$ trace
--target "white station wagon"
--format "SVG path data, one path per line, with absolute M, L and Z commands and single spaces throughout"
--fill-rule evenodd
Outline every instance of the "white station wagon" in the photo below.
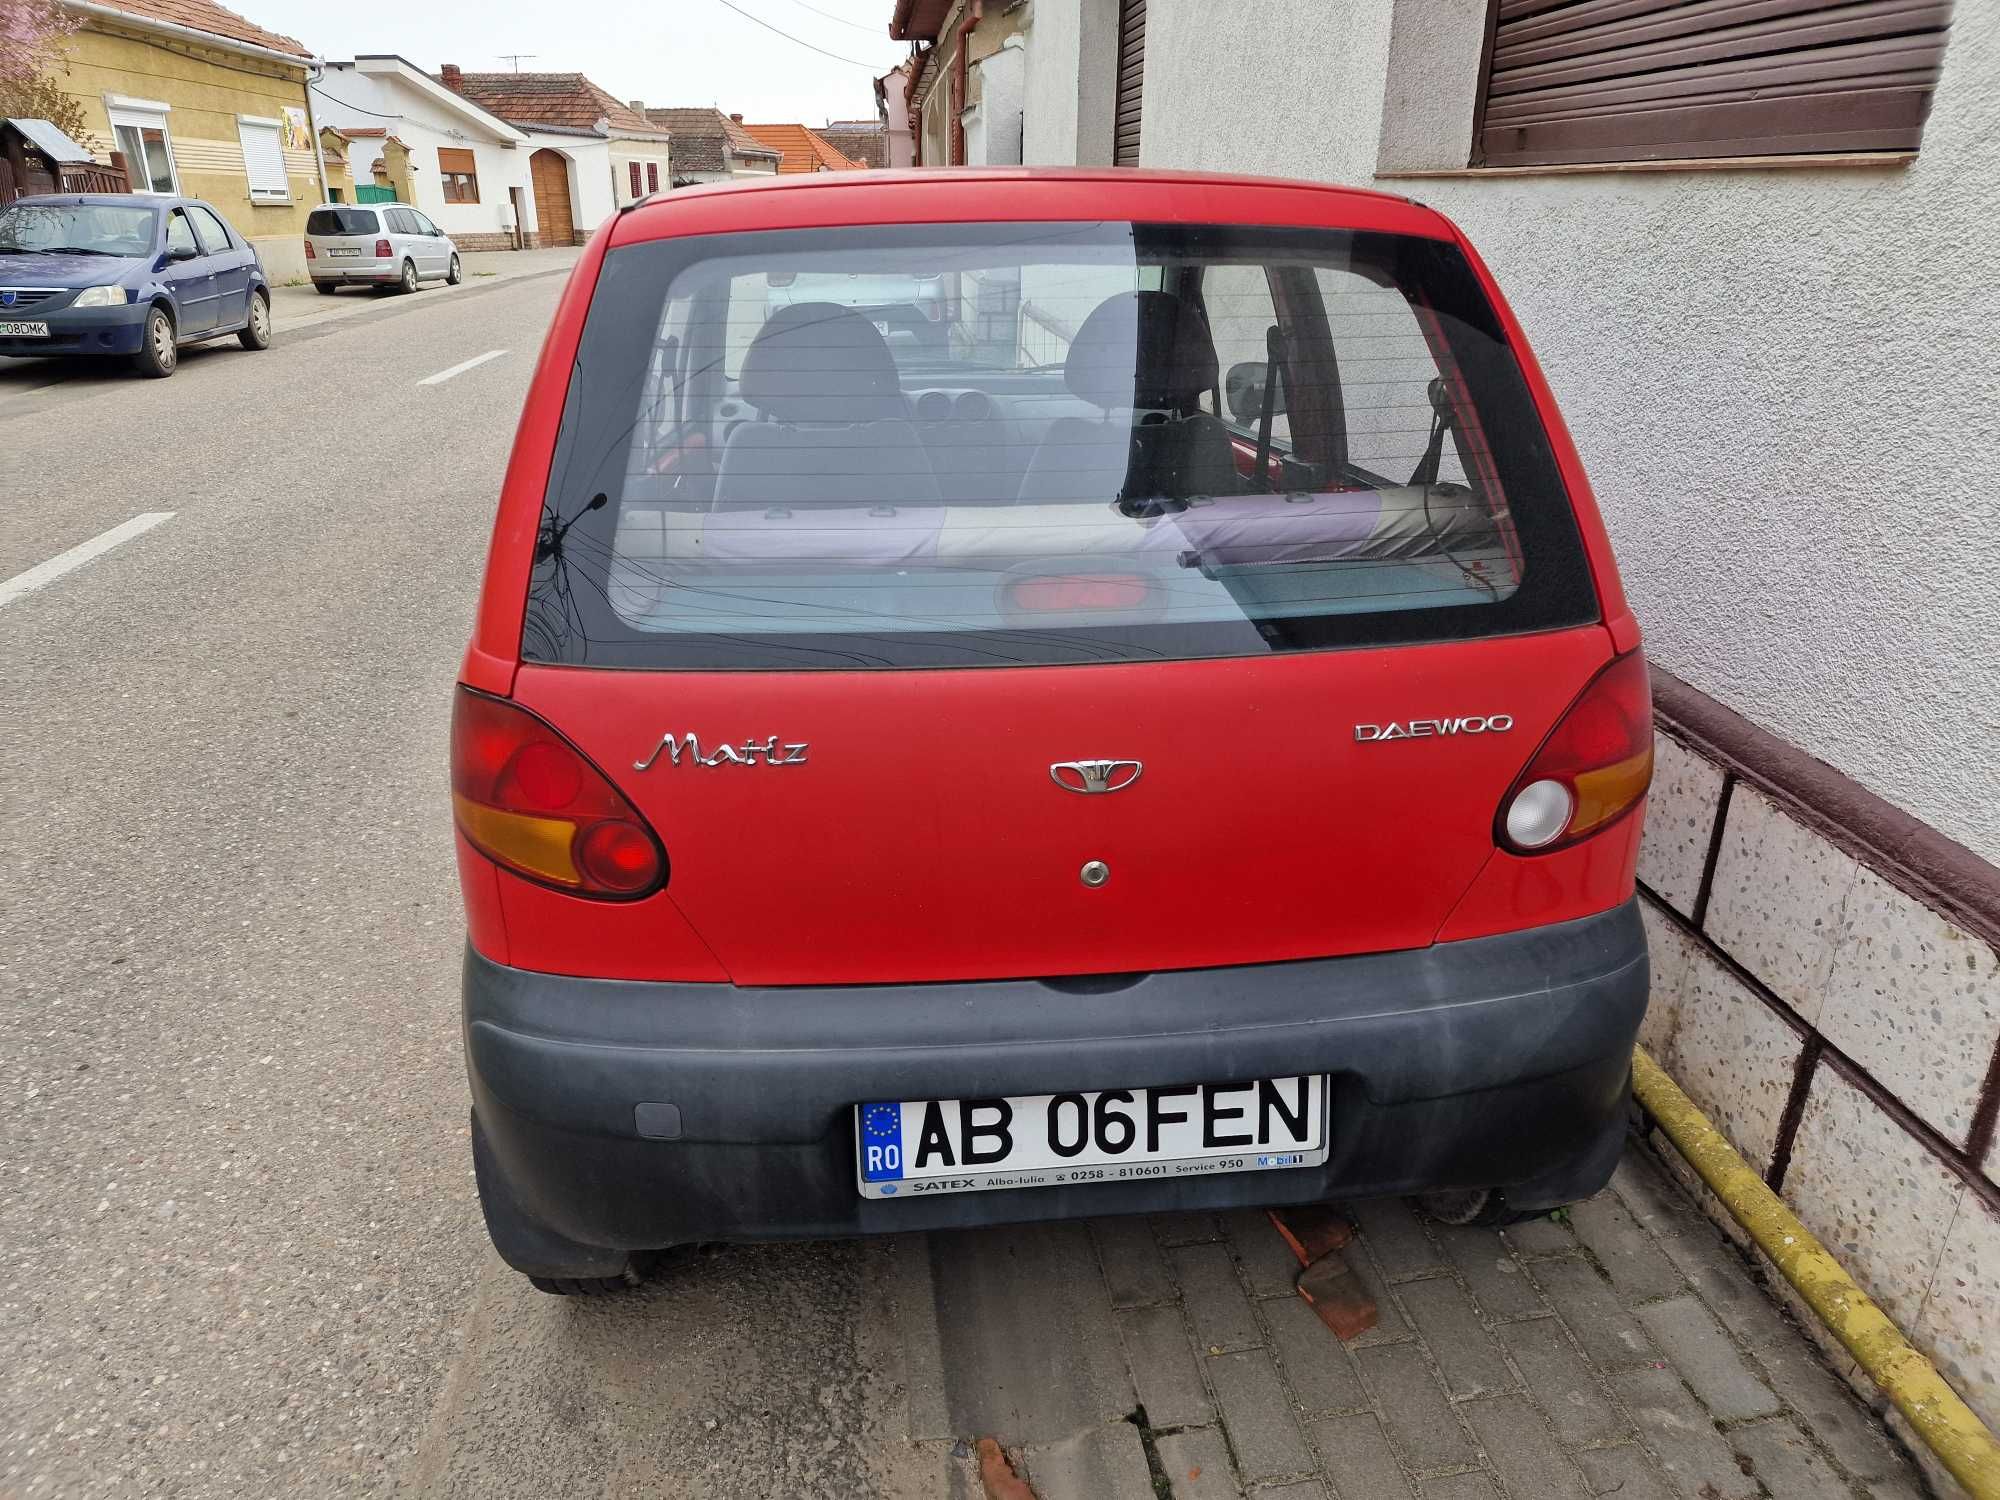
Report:
M 331 295 L 342 285 L 359 284 L 411 293 L 426 279 L 458 284 L 463 277 L 459 254 L 453 241 L 422 212 L 402 204 L 356 205 L 327 202 L 308 216 L 303 242 L 312 283 L 321 294 Z

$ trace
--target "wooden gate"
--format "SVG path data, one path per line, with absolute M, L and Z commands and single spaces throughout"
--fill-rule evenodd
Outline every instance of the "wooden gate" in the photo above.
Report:
M 545 246 L 567 246 L 576 242 L 569 187 L 567 159 L 555 150 L 544 148 L 532 153 L 530 164 L 541 242 Z

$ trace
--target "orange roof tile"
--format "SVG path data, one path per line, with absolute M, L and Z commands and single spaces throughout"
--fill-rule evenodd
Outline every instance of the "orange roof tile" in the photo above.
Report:
M 742 127 L 759 141 L 781 153 L 779 173 L 801 173 L 823 171 L 863 170 L 868 166 L 866 162 L 854 160 L 841 152 L 812 129 L 801 124 L 746 124 Z
M 309 59 L 313 54 L 295 39 L 265 30 L 211 0 L 99 0 L 105 7 L 139 18 L 163 22 L 192 29 L 230 40 Z

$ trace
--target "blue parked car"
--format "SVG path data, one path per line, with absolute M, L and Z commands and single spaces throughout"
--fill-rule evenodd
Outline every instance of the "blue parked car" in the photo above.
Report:
M 234 334 L 247 350 L 268 349 L 271 339 L 270 289 L 259 255 L 210 205 L 194 199 L 137 195 L 52 195 L 26 197 L 0 208 L 0 356 L 33 357 L 82 355 L 130 357 L 145 376 L 164 377 L 174 373 L 180 346 Z

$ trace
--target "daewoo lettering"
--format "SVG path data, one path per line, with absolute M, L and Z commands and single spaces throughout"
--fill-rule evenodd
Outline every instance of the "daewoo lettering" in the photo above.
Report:
M 651 768 L 664 752 L 672 765 L 679 766 L 685 754 L 691 764 L 707 767 L 726 765 L 796 765 L 806 763 L 809 745 L 805 743 L 781 743 L 774 734 L 761 741 L 747 740 L 739 745 L 724 744 L 705 755 L 694 732 L 681 735 L 668 732 L 646 759 L 633 762 L 635 771 L 643 772 Z
M 1361 742 L 1370 742 L 1464 734 L 1502 733 L 1512 729 L 1515 721 L 1511 715 L 1497 714 L 1488 716 L 1467 716 L 1454 718 L 1420 719 L 1385 724 L 1356 724 L 1354 729 L 1355 739 Z

